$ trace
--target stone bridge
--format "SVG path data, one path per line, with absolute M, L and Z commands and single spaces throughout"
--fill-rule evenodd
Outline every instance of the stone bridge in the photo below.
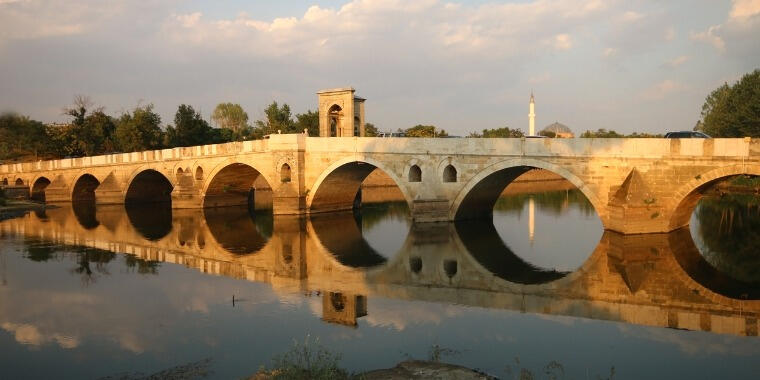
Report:
M 357 203 L 361 182 L 377 168 L 395 181 L 412 211 L 412 218 L 419 222 L 446 221 L 490 216 L 496 199 L 510 182 L 532 168 L 544 169 L 562 176 L 580 189 L 596 209 L 605 229 L 627 234 L 669 232 L 687 225 L 692 211 L 704 190 L 719 179 L 741 174 L 760 175 L 760 139 L 528 139 L 308 137 L 304 134 L 276 134 L 262 140 L 5 165 L 0 166 L 2 184 L 24 186 L 33 198 L 56 202 L 94 199 L 97 204 L 118 204 L 136 202 L 171 201 L 173 208 L 207 208 L 248 204 L 260 194 L 269 197 L 275 214 L 308 214 L 352 209 Z
M 323 297 L 323 320 L 355 326 L 358 318 L 372 311 L 370 300 L 374 297 L 458 304 L 531 313 L 568 316 L 728 334 L 757 336 L 760 311 L 760 293 L 741 293 L 731 279 L 717 272 L 706 263 L 693 243 L 688 230 L 681 229 L 668 234 L 625 235 L 606 231 L 598 245 L 581 267 L 570 273 L 535 268 L 512 253 L 495 231 L 492 223 L 436 223 L 412 224 L 401 249 L 391 257 L 380 256 L 363 238 L 355 218 L 349 213 L 334 213 L 309 217 L 274 216 L 270 227 L 261 227 L 244 212 L 219 214 L 214 210 L 170 210 L 168 217 L 152 209 L 149 215 L 136 214 L 114 206 L 80 210 L 63 207 L 0 222 L 0 235 L 24 237 L 131 254 L 145 260 L 180 264 L 206 273 L 268 283 L 278 291 L 319 294 Z

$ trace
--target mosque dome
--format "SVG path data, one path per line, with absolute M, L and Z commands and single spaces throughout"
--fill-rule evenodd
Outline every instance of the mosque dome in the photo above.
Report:
M 558 137 L 570 138 L 574 137 L 574 134 L 570 128 L 565 125 L 558 122 L 553 123 L 548 125 L 542 129 L 542 132 L 552 132 Z

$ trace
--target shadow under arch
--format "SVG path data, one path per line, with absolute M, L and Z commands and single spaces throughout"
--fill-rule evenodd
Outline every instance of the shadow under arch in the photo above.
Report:
M 227 207 L 223 208 L 205 208 L 203 212 L 207 227 L 211 235 L 219 246 L 228 252 L 239 255 L 245 255 L 255 253 L 262 249 L 272 236 L 273 228 L 273 217 L 271 213 L 251 213 L 249 209 L 240 207 Z
M 310 213 L 316 213 L 352 210 L 361 202 L 361 196 L 359 191 L 363 181 L 376 169 L 380 170 L 392 180 L 401 192 L 407 205 L 411 209 L 411 198 L 402 181 L 397 177 L 395 173 L 387 168 L 381 163 L 366 157 L 350 157 L 335 162 L 323 171 L 311 187 L 306 203 Z
M 31 199 L 40 202 L 45 202 L 46 198 L 45 197 L 45 190 L 51 182 L 48 178 L 42 176 L 37 178 L 34 182 L 32 186 L 30 195 Z
M 370 268 L 385 264 L 388 260 L 376 251 L 362 236 L 361 224 L 357 216 L 350 212 L 337 212 L 325 214 L 314 215 L 310 216 L 310 223 L 320 243 L 343 265 L 354 268 Z
M 760 165 L 752 165 L 738 164 L 732 166 L 722 167 L 697 175 L 687 183 L 679 188 L 675 193 L 675 197 L 674 211 L 671 217 L 669 225 L 669 230 L 675 230 L 689 225 L 691 216 L 699 201 L 708 190 L 715 184 L 725 179 L 741 175 L 745 175 L 760 176 Z
M 165 202 L 153 205 L 139 204 L 125 205 L 126 214 L 129 221 L 133 228 L 142 236 L 148 240 L 155 241 L 162 239 L 172 231 L 172 213 L 171 204 Z
M 695 243 L 688 228 L 681 228 L 670 233 L 668 237 L 670 247 L 676 261 L 690 279 L 713 293 L 736 300 L 760 300 L 760 287 L 758 283 L 749 283 L 738 280 L 725 273 L 721 272 L 705 260 Z
M 506 245 L 499 235 L 492 221 L 478 220 L 456 221 L 455 228 L 460 240 L 471 256 L 487 270 L 500 278 L 509 282 L 527 285 L 543 284 L 563 278 L 570 273 L 547 269 L 538 268 L 519 257 Z
M 132 178 L 127 188 L 125 199 L 125 205 L 129 205 L 151 203 L 171 203 L 171 193 L 173 189 L 172 183 L 165 175 L 158 171 L 153 169 L 144 169 Z
M 544 169 L 562 177 L 578 188 L 593 206 L 604 226 L 606 217 L 600 213 L 604 209 L 601 203 L 587 185 L 571 172 L 557 165 L 547 162 L 533 159 L 519 158 L 502 161 L 489 166 L 482 170 L 470 180 L 466 184 L 453 201 L 450 211 L 450 219 L 455 220 L 486 218 L 492 217 L 494 205 L 506 187 L 519 176 L 533 169 Z
M 204 189 L 203 208 L 239 206 L 245 206 L 252 207 L 255 202 L 254 198 L 256 195 L 255 184 L 262 181 L 265 182 L 267 187 L 271 189 L 271 182 L 261 172 L 250 165 L 239 162 L 229 161 L 221 164 L 210 173 Z

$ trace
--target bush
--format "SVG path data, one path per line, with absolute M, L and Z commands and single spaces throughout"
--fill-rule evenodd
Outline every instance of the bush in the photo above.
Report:
M 274 357 L 272 361 L 273 367 L 269 369 L 261 369 L 254 378 L 281 379 L 312 379 L 316 380 L 349 379 L 350 377 L 347 371 L 339 367 L 340 355 L 331 352 L 319 344 L 318 339 L 313 341 L 307 336 L 303 343 L 294 342 L 294 346 L 290 350 L 283 354 Z

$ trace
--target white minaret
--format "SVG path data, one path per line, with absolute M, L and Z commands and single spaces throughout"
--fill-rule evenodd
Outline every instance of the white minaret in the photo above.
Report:
M 534 137 L 535 133 L 535 105 L 533 92 L 531 92 L 530 102 L 529 109 L 529 135 Z

